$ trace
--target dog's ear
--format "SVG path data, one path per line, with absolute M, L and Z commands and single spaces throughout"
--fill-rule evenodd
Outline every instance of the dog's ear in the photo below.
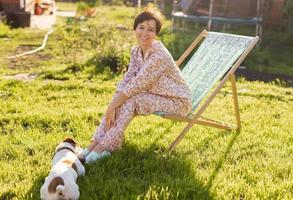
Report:
M 72 146 L 75 146 L 73 147 L 77 146 L 77 144 L 75 140 L 71 138 L 67 138 L 64 140 L 62 141 L 65 142 L 72 144 Z
M 58 176 L 59 177 L 54 177 L 51 181 L 48 187 L 48 192 L 51 193 L 56 193 L 56 190 L 57 186 L 62 185 L 64 186 L 64 182 L 62 178 Z

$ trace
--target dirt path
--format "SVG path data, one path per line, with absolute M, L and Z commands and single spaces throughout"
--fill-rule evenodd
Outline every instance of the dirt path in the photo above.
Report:
M 31 28 L 44 29 L 51 29 L 56 22 L 56 18 L 57 16 L 66 17 L 74 17 L 75 15 L 75 11 L 61 11 L 57 10 L 53 15 L 46 14 L 42 15 L 32 15 L 31 20 Z
M 33 74 L 24 73 L 20 73 L 20 74 L 7 75 L 1 76 L 5 79 L 19 80 L 26 81 L 34 80 L 38 75 L 33 73 Z

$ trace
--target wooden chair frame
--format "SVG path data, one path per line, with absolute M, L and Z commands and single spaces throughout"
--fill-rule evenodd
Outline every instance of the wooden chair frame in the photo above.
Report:
M 257 43 L 260 37 L 256 36 L 253 41 L 249 46 L 236 61 L 220 82 L 219 82 L 213 90 L 209 95 L 205 102 L 200 106 L 197 112 L 187 117 L 180 116 L 167 114 L 162 117 L 173 120 L 177 121 L 188 122 L 188 123 L 182 131 L 172 143 L 169 147 L 169 151 L 173 151 L 175 148 L 194 124 L 198 124 L 217 128 L 229 130 L 235 129 L 240 130 L 241 126 L 239 109 L 238 104 L 237 91 L 236 87 L 235 74 L 234 74 L 236 70 L 244 60 L 249 53 Z M 236 125 L 232 125 L 221 121 L 208 118 L 202 116 L 203 113 L 219 91 L 223 86 L 228 79 L 230 79 L 232 88 L 232 92 L 234 108 L 234 112 L 236 120 Z M 207 36 L 209 32 L 207 30 L 203 30 L 199 35 L 194 41 L 176 62 L 178 68 L 186 58 L 198 44 L 200 42 Z

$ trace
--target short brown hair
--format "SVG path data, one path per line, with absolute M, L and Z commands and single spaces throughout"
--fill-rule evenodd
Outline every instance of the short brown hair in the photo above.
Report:
M 151 7 L 146 7 L 141 13 L 137 15 L 134 21 L 133 28 L 133 30 L 135 30 L 139 24 L 145 21 L 151 20 L 155 20 L 156 26 L 156 34 L 158 35 L 161 29 L 163 22 L 162 17 L 160 12 L 155 9 Z

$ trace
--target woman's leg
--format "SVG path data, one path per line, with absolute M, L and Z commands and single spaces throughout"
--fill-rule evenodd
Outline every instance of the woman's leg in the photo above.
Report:
M 169 113 L 182 115 L 186 115 L 189 111 L 191 107 L 190 102 L 174 98 L 169 98 L 158 95 L 153 94 L 144 92 L 145 93 L 140 93 L 130 98 L 122 105 L 116 110 L 116 125 L 111 127 L 108 131 L 105 131 L 105 119 L 104 116 L 92 139 L 93 141 L 98 142 L 94 150 L 98 153 L 107 150 L 111 152 L 121 148 L 123 140 L 123 135 L 124 131 L 134 116 L 135 115 L 148 115 L 158 111 Z
M 94 162 L 96 160 L 106 156 L 109 156 L 111 152 L 121 148 L 123 140 L 123 135 L 124 131 L 132 119 L 136 115 L 148 115 L 158 111 L 169 113 L 182 115 L 186 115 L 189 111 L 191 107 L 190 102 L 178 99 L 165 97 L 149 93 L 140 93 L 130 98 L 122 105 L 116 110 L 116 118 L 115 116 L 116 125 L 111 127 L 107 132 L 105 129 L 105 118 L 104 116 L 94 135 L 91 143 L 88 148 L 92 150 L 90 154 L 86 157 L 86 163 Z M 95 147 L 92 149 L 93 145 Z
M 92 142 L 87 146 L 87 150 L 90 152 L 95 149 L 95 148 L 97 145 L 98 144 L 94 141 L 90 141 Z

